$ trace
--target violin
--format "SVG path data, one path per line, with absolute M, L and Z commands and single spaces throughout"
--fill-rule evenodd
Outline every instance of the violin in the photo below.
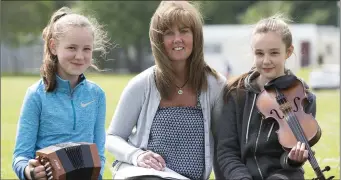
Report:
M 271 117 L 275 119 L 279 125 L 279 130 L 277 131 L 279 142 L 282 146 L 284 150 L 289 151 L 296 145 L 298 141 L 305 143 L 308 154 L 308 159 L 317 177 L 312 180 L 330 180 L 334 178 L 333 176 L 326 178 L 323 172 L 331 170 L 329 166 L 326 166 L 322 171 L 317 161 L 311 148 L 314 145 L 318 142 L 321 136 L 322 132 L 315 118 L 310 114 L 305 113 L 303 106 L 304 102 L 306 99 L 306 95 L 303 83 L 295 76 L 291 75 L 284 75 L 269 82 L 264 86 L 264 90 L 257 97 L 256 105 L 261 114 L 266 118 Z

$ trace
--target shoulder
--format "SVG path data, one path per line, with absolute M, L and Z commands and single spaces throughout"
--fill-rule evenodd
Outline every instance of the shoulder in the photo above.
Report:
M 298 80 L 301 81 L 301 82 L 303 86 L 307 96 L 307 100 L 311 103 L 315 101 L 316 101 L 316 96 L 310 89 L 309 85 L 301 78 L 297 77 Z
M 226 85 L 226 78 L 219 73 L 218 72 L 216 76 L 210 73 L 207 73 L 207 96 L 208 94 L 210 104 L 216 106 L 221 106 L 223 103 L 223 96 L 224 88 Z
M 225 86 L 224 89 L 224 98 L 225 104 L 234 104 L 240 106 L 244 106 L 242 105 L 246 103 L 246 96 L 250 93 L 252 93 L 252 97 L 253 95 L 254 97 L 255 93 L 246 89 L 242 88 L 235 88 L 229 89 L 228 86 Z M 252 103 L 251 101 L 250 103 Z
M 91 92 L 95 92 L 100 95 L 103 94 L 105 94 L 104 90 L 96 83 L 90 80 L 86 79 L 85 82 L 86 80 L 85 87 L 86 89 Z
M 217 73 L 217 76 L 212 75 L 214 74 L 208 73 L 207 74 L 207 78 L 208 90 L 211 91 L 215 92 L 223 90 L 227 83 L 227 81 L 225 77 L 219 73 Z
M 155 79 L 154 76 L 154 66 L 151 67 L 143 71 L 135 76 L 130 80 L 129 81 L 125 89 L 135 89 L 139 91 L 144 90 L 152 84 Z
M 27 88 L 27 94 L 32 95 L 37 95 L 44 94 L 46 93 L 45 88 L 45 86 L 42 79 L 41 79 L 37 81 Z
M 43 99 L 46 94 L 45 87 L 42 79 L 40 79 L 33 84 L 29 86 L 26 90 L 25 96 L 24 97 L 23 104 L 27 104 L 27 103 L 31 105 L 35 104 L 39 106 L 40 108 Z

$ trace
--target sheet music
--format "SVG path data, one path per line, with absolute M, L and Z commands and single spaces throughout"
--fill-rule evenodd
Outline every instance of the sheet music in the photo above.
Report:
M 115 176 L 114 179 L 122 179 L 130 177 L 146 175 L 152 175 L 157 176 L 168 179 L 181 180 L 190 179 L 181 175 L 166 167 L 164 171 L 159 171 L 152 168 L 148 169 L 149 168 L 138 167 L 130 165 L 122 164 Z

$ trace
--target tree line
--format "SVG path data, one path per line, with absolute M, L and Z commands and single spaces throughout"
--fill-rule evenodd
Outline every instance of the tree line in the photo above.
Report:
M 23 44 L 28 44 L 36 42 L 37 36 L 41 36 L 41 32 L 44 26 L 48 23 L 49 19 L 53 12 L 63 6 L 68 6 L 76 10 L 97 18 L 100 23 L 104 24 L 113 42 L 118 45 L 118 50 L 114 50 L 112 56 L 117 57 L 119 54 L 125 57 L 126 65 L 132 72 L 139 72 L 141 69 L 141 64 L 150 46 L 148 34 L 150 19 L 159 3 L 158 1 L 56 1 L 1 1 L 1 41 L 14 47 Z M 339 8 L 336 1 L 195 1 L 202 13 L 204 17 L 205 24 L 251 24 L 255 23 L 261 18 L 270 16 L 277 13 L 283 13 L 295 23 L 311 23 L 321 25 L 330 25 L 339 26 Z M 130 49 L 135 49 L 135 57 L 128 56 Z M 120 63 L 116 61 L 110 62 L 102 61 L 102 67 L 107 63 Z

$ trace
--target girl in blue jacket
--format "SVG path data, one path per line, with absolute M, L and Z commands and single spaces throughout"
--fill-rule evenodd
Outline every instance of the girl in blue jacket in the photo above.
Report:
M 99 48 L 103 50 L 102 46 L 106 43 L 103 31 L 83 15 L 72 13 L 70 9 L 63 7 L 54 13 L 49 23 L 43 31 L 44 47 L 44 52 L 43 63 L 41 67 L 41 73 L 42 79 L 37 82 L 28 88 L 23 103 L 17 129 L 16 142 L 13 157 L 12 167 L 19 179 L 46 179 L 45 167 L 40 164 L 35 158 L 35 152 L 40 149 L 56 144 L 66 142 L 86 142 L 95 143 L 97 146 L 102 166 L 100 176 L 100 180 L 103 174 L 105 159 L 104 155 L 105 133 L 105 121 L 106 99 L 104 91 L 97 85 L 85 78 L 84 73 L 91 64 L 93 51 Z

